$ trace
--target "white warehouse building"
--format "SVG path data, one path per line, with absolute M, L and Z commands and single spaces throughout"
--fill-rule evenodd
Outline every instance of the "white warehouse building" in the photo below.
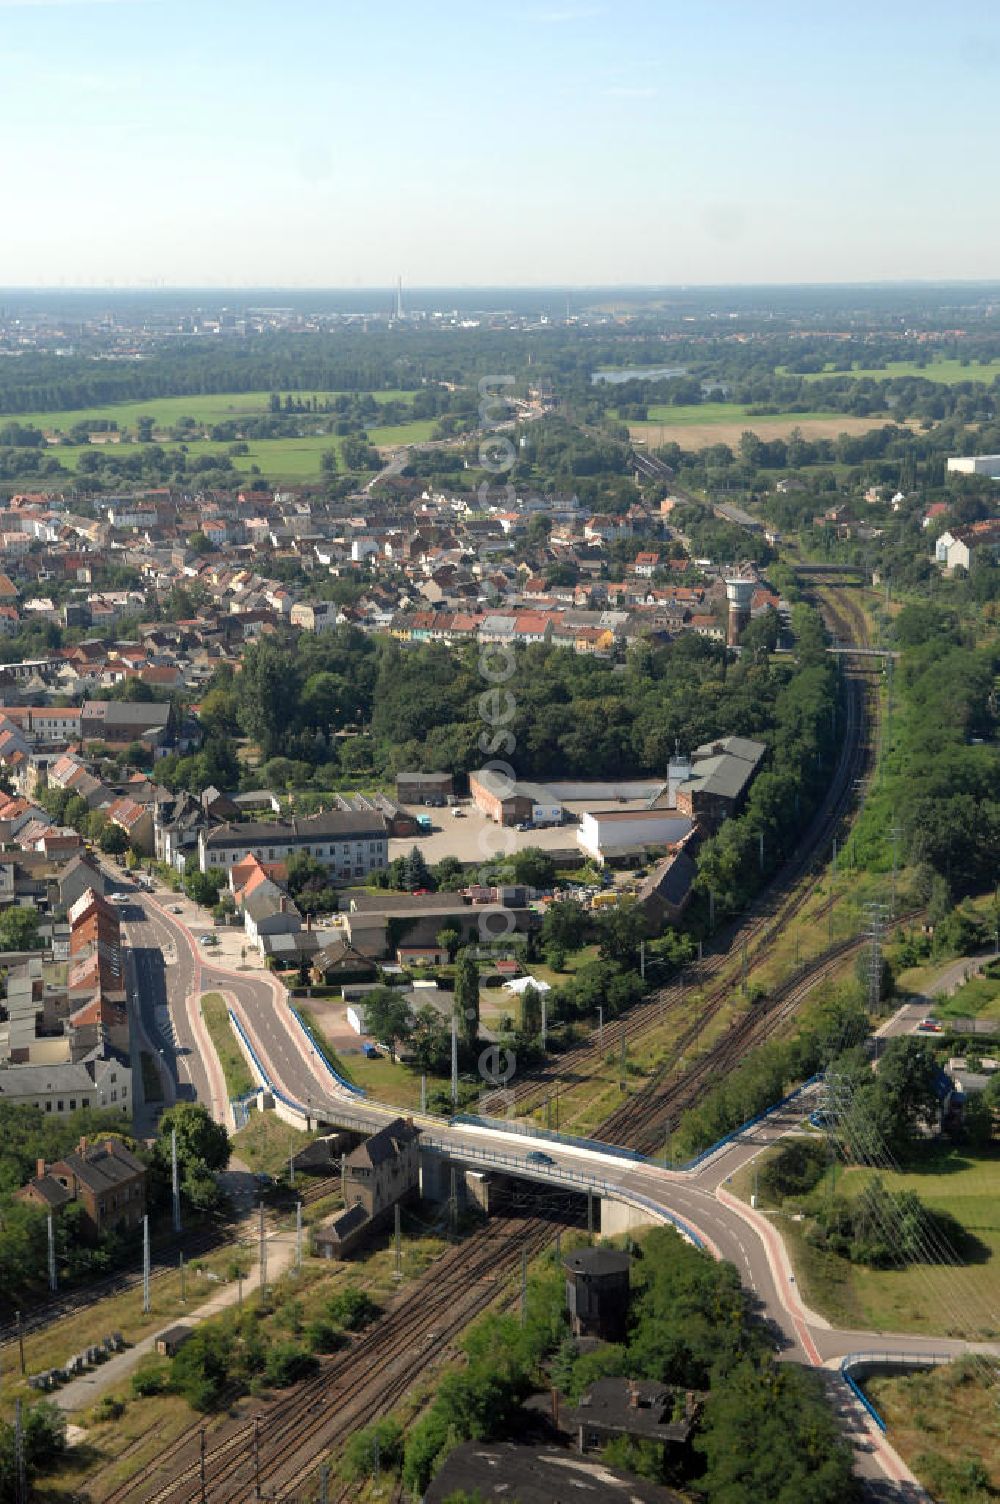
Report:
M 670 808 L 639 810 L 624 810 L 612 809 L 587 812 L 581 815 L 576 841 L 582 850 L 602 864 L 610 857 L 651 846 L 669 846 L 681 842 L 692 829 L 692 819 Z
M 986 455 L 950 457 L 947 460 L 947 471 L 951 473 L 985 476 L 994 479 L 1000 479 L 1000 455 Z

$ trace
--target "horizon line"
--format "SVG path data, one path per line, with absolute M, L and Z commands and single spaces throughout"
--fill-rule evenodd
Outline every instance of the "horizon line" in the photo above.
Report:
M 749 290 L 956 287 L 1000 287 L 1000 278 L 942 277 L 809 281 L 684 282 L 670 283 L 645 282 L 517 283 L 466 282 L 409 284 L 409 292 L 487 291 L 583 293 L 599 291 L 638 292 L 674 292 Z M 91 294 L 128 293 L 231 292 L 342 293 L 391 292 L 397 285 L 393 282 L 357 285 L 337 284 L 297 284 L 258 282 L 238 283 L 186 283 L 144 282 L 113 284 L 50 284 L 14 283 L 0 284 L 0 293 Z

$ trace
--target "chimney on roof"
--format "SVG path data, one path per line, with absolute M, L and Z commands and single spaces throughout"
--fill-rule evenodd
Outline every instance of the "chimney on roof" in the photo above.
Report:
M 81 1136 L 78 1145 L 78 1151 L 80 1155 L 85 1157 L 88 1149 L 88 1140 L 86 1136 Z
M 639 1408 L 639 1386 L 636 1380 L 628 1380 L 628 1404 L 630 1408 Z
M 36 1162 L 36 1178 L 42 1179 L 47 1174 L 47 1166 L 45 1158 L 38 1158 Z

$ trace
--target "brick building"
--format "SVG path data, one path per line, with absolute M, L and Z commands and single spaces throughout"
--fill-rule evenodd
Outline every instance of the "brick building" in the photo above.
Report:
M 125 1232 L 139 1226 L 146 1211 L 146 1168 L 119 1140 L 108 1138 L 92 1146 L 82 1137 L 77 1149 L 49 1166 L 43 1159 L 38 1161 L 36 1176 L 16 1194 L 20 1200 L 55 1212 L 75 1200 L 83 1209 L 83 1226 L 88 1235 L 95 1238 L 111 1230 Z

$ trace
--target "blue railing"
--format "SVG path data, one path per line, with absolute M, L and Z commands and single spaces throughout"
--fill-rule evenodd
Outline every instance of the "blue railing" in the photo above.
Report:
M 250 1109 L 250 1104 L 255 1101 L 259 1092 L 255 1089 L 230 1100 L 230 1106 L 232 1111 L 235 1128 L 238 1130 L 246 1126 L 249 1121 Z
M 365 1097 L 367 1094 L 365 1090 L 347 1079 L 337 1071 L 326 1056 L 322 1045 L 317 1041 L 314 1031 L 304 1021 L 294 1006 L 289 1003 L 289 1011 L 331 1076 L 339 1087 L 358 1097 Z
M 847 1354 L 841 1361 L 840 1372 L 843 1379 L 856 1398 L 883 1434 L 888 1430 L 885 1421 L 853 1375 L 852 1369 L 862 1369 L 866 1371 L 882 1368 L 894 1368 L 919 1369 L 938 1366 L 954 1361 L 953 1356 L 939 1353 L 914 1354 L 866 1351 Z
M 822 1074 L 816 1074 L 777 1102 L 743 1123 L 690 1160 L 682 1163 L 666 1163 L 665 1168 L 684 1171 L 689 1171 L 697 1168 L 720 1150 L 736 1140 L 748 1130 L 782 1109 L 819 1082 L 822 1078 Z
M 254 1068 L 257 1072 L 263 1085 L 270 1094 L 290 1108 L 305 1117 L 307 1116 L 306 1108 L 283 1092 L 273 1081 L 263 1065 L 239 1020 L 232 1009 L 228 1009 L 229 1018 L 248 1051 Z
M 454 1126 L 478 1126 L 489 1130 L 515 1134 L 588 1150 L 637 1162 L 659 1165 L 659 1161 L 627 1148 L 609 1144 L 601 1140 L 566 1134 L 521 1120 L 500 1119 L 485 1115 L 463 1113 L 454 1115 L 447 1121 Z M 822 1079 L 821 1075 L 815 1075 L 778 1101 L 743 1123 L 687 1162 L 665 1162 L 664 1168 L 686 1172 L 696 1169 L 723 1148 L 736 1140 L 748 1130 L 791 1103 Z
M 658 1221 L 670 1222 L 698 1248 L 705 1249 L 704 1241 L 691 1226 L 652 1198 L 631 1190 L 616 1182 L 609 1182 L 595 1173 L 591 1174 L 554 1165 L 542 1167 L 531 1166 L 513 1155 L 468 1145 L 455 1145 L 424 1130 L 420 1138 L 420 1149 L 452 1157 L 463 1162 L 471 1161 L 550 1182 L 554 1181 L 650 1211 Z
M 490 1130 L 546 1140 L 554 1143 L 591 1150 L 602 1154 L 623 1158 L 633 1162 L 645 1162 L 645 1156 L 638 1152 L 627 1148 L 611 1145 L 595 1139 L 566 1134 L 519 1120 L 509 1120 L 471 1113 L 459 1113 L 448 1119 L 450 1125 L 459 1126 L 465 1125 L 481 1127 Z

